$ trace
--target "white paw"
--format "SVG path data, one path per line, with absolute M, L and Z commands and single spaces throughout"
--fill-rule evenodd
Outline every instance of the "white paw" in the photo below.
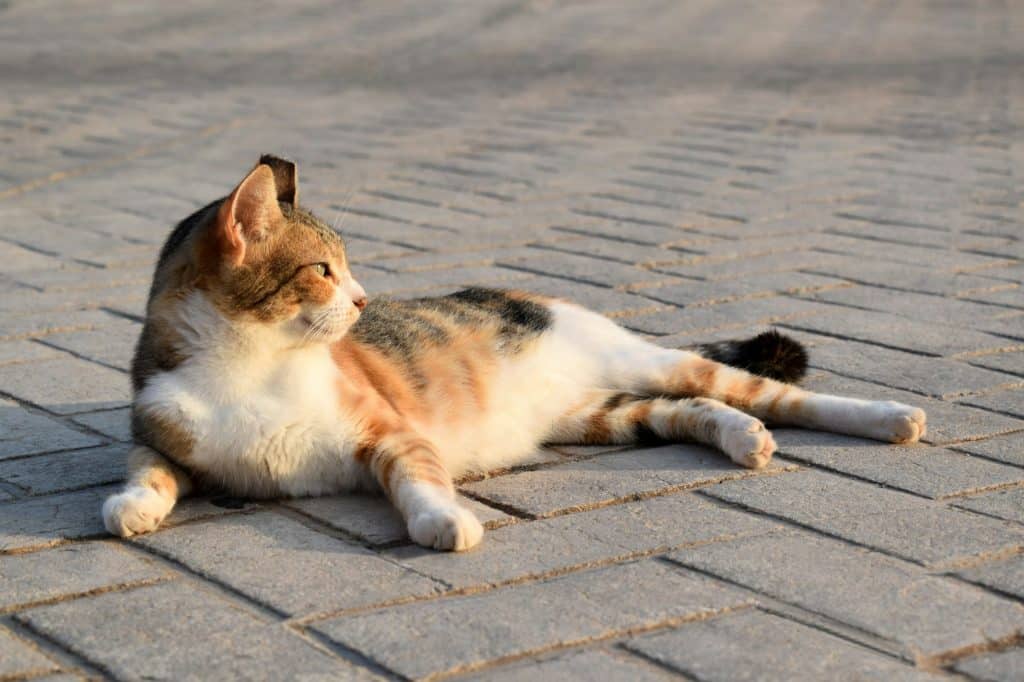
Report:
M 916 442 L 926 434 L 926 415 L 923 410 L 894 401 L 875 402 L 876 408 L 880 414 L 876 425 L 878 439 L 885 440 L 895 443 L 911 443 Z
M 754 418 L 745 416 L 742 420 L 721 427 L 721 446 L 723 450 L 735 463 L 748 468 L 762 468 L 767 465 L 776 449 L 776 445 L 771 433 L 767 430 L 762 422 Z
M 452 502 L 443 506 L 436 506 L 412 515 L 408 523 L 409 536 L 418 544 L 440 550 L 464 551 L 473 547 L 481 541 L 484 528 L 473 514 Z
M 130 486 L 123 492 L 113 495 L 106 500 L 102 509 L 103 518 L 106 529 L 112 534 L 125 537 L 154 530 L 171 510 L 172 505 L 151 488 L 140 486 Z

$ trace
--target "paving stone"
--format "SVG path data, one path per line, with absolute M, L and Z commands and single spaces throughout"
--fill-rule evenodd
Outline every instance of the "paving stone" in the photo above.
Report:
M 1024 467 L 1024 433 L 1016 433 L 1003 436 L 958 444 L 953 446 L 958 450 Z
M 898 643 L 908 659 L 926 658 L 1018 633 L 1024 624 L 1024 607 L 968 585 L 932 575 L 904 562 L 801 531 L 791 531 L 783 534 L 759 536 L 679 551 L 671 555 L 673 560 L 829 617 Z
M 545 582 L 518 586 L 477 595 L 445 599 L 358 614 L 318 624 L 316 628 L 334 640 L 362 652 L 405 676 L 419 678 L 545 648 L 557 643 L 566 644 L 610 637 L 640 628 L 675 623 L 741 607 L 749 603 L 745 597 L 706 578 L 675 570 L 664 563 L 647 560 L 574 574 Z M 417 631 L 419 646 L 410 649 L 405 633 L 412 627 Z M 635 585 L 650 586 L 640 593 L 631 588 Z
M 0 556 L 0 612 L 24 607 L 28 605 L 76 595 L 81 595 L 120 586 L 143 584 L 169 578 L 172 574 L 165 568 L 148 559 L 130 554 L 109 543 L 93 542 L 73 544 L 32 553 Z
M 19 679 L 36 678 L 47 673 L 58 669 L 57 664 L 46 657 L 28 643 L 16 637 L 5 628 L 0 628 L 0 675 L 7 679 Z
M 25 362 L 31 362 L 59 357 L 62 356 L 60 352 L 36 342 L 27 340 L 17 340 L 0 342 L 0 365 Z
M 172 680 L 227 679 L 278 679 L 282 669 L 297 678 L 348 679 L 370 679 L 366 672 L 328 655 L 279 624 L 262 622 L 208 592 L 197 590 L 179 580 L 169 583 L 122 592 L 115 592 L 29 610 L 18 615 L 18 619 L 53 640 L 95 663 L 115 678 Z
M 813 628 L 757 610 L 747 610 L 738 613 L 687 624 L 668 631 L 639 637 L 628 642 L 627 647 L 694 679 L 707 680 L 773 680 L 786 681 L 798 679 L 863 680 L 923 680 L 936 678 L 890 658 Z
M 6 392 L 21 400 L 27 401 L 57 414 L 70 414 L 124 406 L 130 399 L 130 385 L 128 374 L 72 357 L 38 363 L 9 365 L 0 368 L 0 383 Z
M 72 490 L 124 480 L 126 469 L 126 459 L 129 447 L 126 443 L 111 446 L 41 455 L 9 461 L 0 461 L 0 480 L 16 485 L 30 494 L 35 495 Z
M 862 286 L 809 293 L 805 295 L 808 299 L 835 303 L 857 308 L 880 311 L 899 315 L 928 322 L 938 320 L 944 323 L 973 328 L 977 328 L 976 323 L 991 321 L 1007 312 L 1006 308 L 961 300 L 878 287 Z
M 994 354 L 975 356 L 964 358 L 965 361 L 975 366 L 983 367 L 1018 376 L 1024 376 L 1024 351 L 1020 350 L 1016 351 Z
M 643 315 L 630 316 L 617 320 L 621 325 L 634 330 L 651 334 L 671 334 L 685 331 L 689 332 L 706 331 L 728 328 L 745 327 L 753 324 L 764 325 L 831 312 L 828 307 L 796 299 L 781 297 L 773 297 L 746 301 L 728 302 L 717 305 L 684 309 L 669 310 Z
M 936 499 L 1002 485 L 1024 482 L 1024 469 L 1004 465 L 943 448 L 918 445 L 901 446 L 836 434 L 792 429 L 774 429 L 773 433 L 781 455 L 788 459 L 794 459 Z
M 1019 678 L 1024 669 L 1024 649 L 1015 648 L 996 653 L 986 654 L 959 662 L 954 666 L 955 670 L 970 676 L 974 679 L 982 680 L 986 682 L 1002 682 Z
M 110 316 L 103 312 L 91 310 L 82 310 L 78 311 L 56 311 L 30 312 L 13 315 L 4 314 L 4 326 L 0 334 L 0 340 L 16 340 L 31 337 L 43 337 L 51 333 L 93 329 L 109 322 Z
M 1024 597 L 1024 559 L 1019 554 L 1008 559 L 985 564 L 966 570 L 960 571 L 956 574 L 971 582 L 985 586 L 1001 593 L 1019 598 Z
M 945 356 L 988 349 L 1008 348 L 1015 347 L 1016 343 L 1005 338 L 974 331 L 970 329 L 940 324 L 934 321 L 926 323 L 874 311 L 870 312 L 852 309 L 844 309 L 833 314 L 802 319 L 782 323 L 783 326 L 914 352 Z M 978 365 L 970 358 L 964 360 Z
M 100 510 L 103 500 L 116 489 L 114 487 L 92 489 L 49 496 L 17 500 L 0 505 L 0 551 L 7 551 L 52 545 L 63 539 L 72 539 L 106 534 L 100 515 Z
M 101 329 L 84 331 L 47 334 L 43 343 L 68 351 L 86 359 L 129 372 L 136 343 L 141 332 L 141 324 L 115 318 L 109 323 L 103 325 Z
M 596 679 L 611 682 L 664 682 L 677 677 L 642 660 L 619 651 L 604 649 L 586 649 L 570 651 L 557 656 L 539 661 L 529 660 L 496 668 L 486 668 L 483 672 L 464 678 L 471 680 L 493 680 L 499 682 L 530 682 L 547 679 L 569 682 L 590 682 Z
M 773 522 L 747 514 L 717 506 L 688 493 L 681 493 L 536 521 L 518 523 L 486 532 L 482 545 L 453 563 L 447 556 L 412 546 L 389 550 L 386 554 L 419 572 L 433 577 L 455 587 L 497 584 L 524 577 L 542 575 L 577 566 L 583 566 L 644 553 L 663 551 L 672 547 L 718 541 L 730 537 L 768 532 L 778 525 Z
M 100 514 L 101 507 L 107 497 L 118 490 L 119 486 L 105 486 L 72 492 L 20 499 L 0 504 L 0 551 L 7 551 L 46 547 L 64 540 L 107 536 Z M 190 520 L 229 513 L 230 510 L 218 507 L 203 499 L 191 498 L 179 502 L 170 516 L 164 521 L 164 525 L 172 525 Z
M 982 495 L 969 497 L 959 500 L 953 504 L 958 507 L 1009 520 L 1024 523 L 1024 488 L 1015 488 L 1007 490 L 994 491 Z
M 764 473 L 741 468 L 733 464 L 722 454 L 705 447 L 689 445 L 671 445 L 601 455 L 586 461 L 569 462 L 537 470 L 519 472 L 464 485 L 463 489 L 476 496 L 526 512 L 537 518 L 599 505 L 640 495 L 648 495 L 704 485 Z M 780 468 L 776 465 L 767 471 Z
M 706 489 L 704 493 L 713 497 L 814 528 L 823 532 L 925 564 L 938 564 L 976 555 L 1008 550 L 1024 545 L 1024 530 L 1002 521 L 969 514 L 900 492 L 818 471 L 800 471 L 777 476 L 728 482 Z
M 101 444 L 103 440 L 95 436 L 74 430 L 54 420 L 34 412 L 30 412 L 12 401 L 0 400 L 0 460 L 10 457 L 35 454 L 42 452 L 86 447 Z
M 290 615 L 355 608 L 416 596 L 428 596 L 442 588 L 440 584 L 381 558 L 361 546 L 320 533 L 286 517 L 269 512 L 249 515 L 234 515 L 203 523 L 186 525 L 139 537 L 133 541 L 146 548 L 185 564 L 198 573 L 227 584 L 261 602 Z
M 705 282 L 689 281 L 641 289 L 637 293 L 658 302 L 682 306 L 698 306 L 716 304 L 751 298 L 766 298 L 787 293 L 795 293 L 849 286 L 844 280 L 797 272 L 784 272 L 782 273 L 771 273 L 747 280 L 730 280 L 722 282 Z
M 937 398 L 950 398 L 970 393 L 1020 385 L 1023 378 L 973 367 L 958 361 L 941 358 L 929 358 L 861 343 L 844 342 L 825 346 L 815 352 L 809 361 L 812 366 Z
M 528 258 L 520 259 L 501 260 L 499 263 L 508 267 L 543 275 L 555 275 L 571 280 L 575 280 L 610 287 L 622 287 L 647 282 L 655 282 L 665 277 L 636 266 L 601 259 L 537 249 L 536 254 Z
M 116 409 L 75 415 L 71 420 L 118 441 L 126 442 L 131 440 L 130 408 Z
M 939 445 L 979 439 L 1024 429 L 1024 421 L 1000 414 L 955 403 L 936 400 L 898 389 L 826 373 L 807 377 L 803 384 L 806 388 L 820 392 L 872 400 L 894 400 L 925 409 L 928 416 L 928 427 L 924 442 Z
M 354 536 L 367 543 L 379 545 L 408 541 L 406 526 L 400 514 L 391 502 L 383 496 L 353 495 L 336 496 L 287 500 L 283 504 L 315 518 L 320 521 Z M 474 513 L 482 524 L 493 526 L 513 519 L 509 515 L 494 508 L 460 495 L 459 503 Z

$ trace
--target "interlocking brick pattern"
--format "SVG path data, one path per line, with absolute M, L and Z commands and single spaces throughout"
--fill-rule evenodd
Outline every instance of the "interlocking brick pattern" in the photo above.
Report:
M 1024 5 L 1006 0 L 825 2 L 477 0 L 64 3 L 0 2 L 0 650 L 0 678 L 8 679 L 382 679 L 1024 679 L 1024 240 L 1022 236 Z M 779 429 L 780 455 L 772 468 L 750 473 L 697 446 L 545 449 L 529 467 L 463 483 L 461 491 L 489 528 L 482 547 L 465 555 L 437 554 L 412 546 L 385 502 L 366 498 L 261 503 L 197 499 L 183 502 L 162 531 L 125 543 L 104 536 L 99 505 L 119 479 L 127 442 L 128 364 L 157 250 L 174 221 L 228 190 L 263 151 L 299 160 L 303 202 L 345 233 L 357 276 L 369 291 L 410 298 L 472 284 L 514 286 L 574 298 L 668 347 L 743 335 L 777 325 L 812 346 L 810 388 L 914 403 L 929 410 L 927 441 L 902 448 L 826 434 Z

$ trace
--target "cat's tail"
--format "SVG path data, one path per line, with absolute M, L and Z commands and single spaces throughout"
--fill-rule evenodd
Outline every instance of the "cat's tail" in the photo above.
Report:
M 691 348 L 704 357 L 719 362 L 762 376 L 787 383 L 797 383 L 805 376 L 808 364 L 808 354 L 803 344 L 774 330 L 770 330 L 748 339 L 723 341 L 699 345 Z

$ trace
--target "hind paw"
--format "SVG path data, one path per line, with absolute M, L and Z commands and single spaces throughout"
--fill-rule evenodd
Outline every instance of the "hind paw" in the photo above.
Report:
M 736 463 L 744 467 L 756 469 L 765 467 L 770 461 L 776 447 L 772 434 L 765 427 L 761 421 L 749 416 L 735 424 L 722 429 L 721 448 Z

